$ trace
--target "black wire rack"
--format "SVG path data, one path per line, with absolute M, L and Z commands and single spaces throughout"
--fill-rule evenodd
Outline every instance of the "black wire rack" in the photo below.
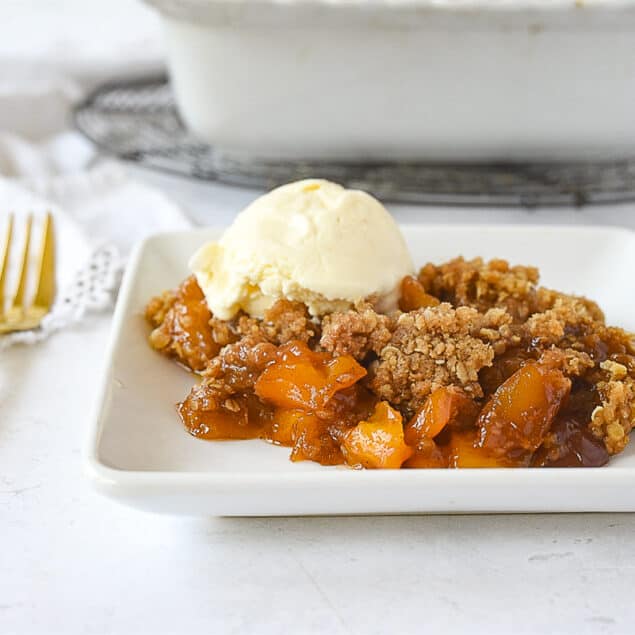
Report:
M 414 163 L 410 162 L 361 164 L 313 161 L 262 161 L 238 159 L 197 140 L 187 132 L 178 115 L 167 77 L 163 75 L 108 83 L 98 88 L 74 109 L 75 126 L 104 152 L 151 168 L 198 179 L 218 181 L 247 187 L 270 188 L 293 180 L 310 177 L 328 178 L 348 186 L 367 190 L 384 200 L 430 204 L 469 205 L 519 205 L 527 207 L 621 202 L 635 199 L 635 160 L 594 163 L 455 164 Z

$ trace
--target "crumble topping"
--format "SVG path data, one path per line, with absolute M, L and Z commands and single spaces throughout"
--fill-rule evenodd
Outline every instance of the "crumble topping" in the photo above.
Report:
M 412 414 L 432 391 L 442 386 L 455 385 L 474 397 L 483 397 L 483 392 L 478 380 L 478 373 L 483 367 L 491 365 L 497 350 L 503 353 L 507 340 L 512 337 L 510 326 L 512 317 L 503 309 L 490 309 L 484 314 L 471 307 L 462 306 L 455 309 L 447 302 L 437 306 L 404 313 L 399 316 L 389 342 L 379 351 L 378 360 L 371 365 L 370 389 L 379 397 L 404 410 L 405 414 Z
M 497 259 L 486 262 L 480 257 L 469 260 L 460 257 L 438 266 L 428 262 L 419 272 L 419 280 L 428 293 L 456 306 L 470 306 L 482 311 L 495 307 L 505 308 L 516 321 L 523 321 L 536 310 L 536 285 L 540 276 L 536 267 L 510 266 L 505 260 Z
M 594 301 L 584 297 L 566 294 L 544 287 L 538 287 L 536 290 L 536 303 L 534 308 L 536 312 L 544 312 L 550 309 L 559 309 L 564 312 L 566 306 L 570 307 L 571 311 L 579 315 L 585 314 L 591 321 L 604 323 L 605 319 L 604 313 Z
M 609 454 L 616 454 L 623 450 L 629 441 L 629 434 L 635 426 L 635 379 L 627 374 L 627 367 L 612 360 L 606 360 L 600 364 L 605 379 L 597 383 L 597 390 L 601 399 L 601 405 L 597 406 L 591 416 L 590 429 L 597 438 L 602 439 Z
M 593 329 L 596 324 L 603 324 L 604 318 L 602 313 L 595 310 L 594 303 L 574 296 L 565 296 L 559 294 L 553 297 L 549 291 L 549 304 L 543 304 L 544 309 L 531 315 L 523 326 L 526 336 L 542 345 L 559 344 L 571 335 L 578 334 L 586 330 Z M 539 291 L 539 296 L 543 295 Z
M 205 421 L 205 413 L 219 412 L 244 428 L 244 438 L 250 438 L 248 413 L 258 398 L 252 394 L 259 375 L 274 358 L 279 347 L 299 342 L 312 354 L 330 354 L 335 358 L 348 357 L 362 365 L 367 373 L 355 388 L 342 391 L 336 406 L 355 402 L 368 415 L 374 403 L 386 403 L 406 421 L 421 410 L 433 392 L 446 387 L 448 400 L 459 390 L 471 404 L 470 412 L 480 410 L 502 384 L 526 365 L 536 363 L 571 380 L 571 395 L 535 455 L 532 465 L 553 464 L 577 453 L 575 443 L 588 448 L 595 443 L 596 464 L 601 464 L 601 452 L 615 454 L 623 450 L 635 425 L 635 342 L 631 333 L 606 325 L 603 313 L 594 301 L 538 286 L 538 270 L 532 267 L 510 266 L 506 261 L 458 258 L 441 265 L 426 264 L 412 282 L 425 292 L 426 304 L 412 310 L 382 314 L 368 297 L 350 309 L 313 319 L 303 303 L 278 300 L 259 320 L 241 313 L 231 320 L 222 320 L 212 315 L 193 276 L 185 280 L 177 290 L 166 292 L 148 302 L 146 318 L 153 328 L 149 338 L 152 347 L 204 376 L 179 407 L 187 408 L 195 421 Z M 302 427 L 302 455 L 311 458 L 321 455 L 318 446 L 311 447 L 307 415 L 297 416 L 292 425 Z M 328 445 L 334 453 L 348 430 L 342 422 L 312 442 Z M 421 463 L 423 454 L 412 457 L 413 466 Z M 573 420 L 584 421 L 584 428 L 574 427 Z M 472 450 L 470 445 L 461 448 L 464 456 Z M 345 409 L 338 416 L 347 418 Z M 416 451 L 423 452 L 424 442 Z
M 539 360 L 542 364 L 562 371 L 565 376 L 570 377 L 580 377 L 584 375 L 595 366 L 593 359 L 586 353 L 569 348 L 562 349 L 554 347 L 547 350 L 540 355 Z
M 325 316 L 322 322 L 322 335 L 319 343 L 323 349 L 338 355 L 348 354 L 359 360 L 363 360 L 369 352 L 380 353 L 390 340 L 394 329 L 394 321 L 387 316 L 379 313 L 368 303 L 362 302 L 357 304 L 353 310 Z
M 278 345 L 283 345 L 295 339 L 306 343 L 313 339 L 319 333 L 317 324 L 310 315 L 306 306 L 302 303 L 281 299 L 274 303 L 269 309 L 265 311 L 263 320 L 259 324 L 259 329 L 266 340 Z

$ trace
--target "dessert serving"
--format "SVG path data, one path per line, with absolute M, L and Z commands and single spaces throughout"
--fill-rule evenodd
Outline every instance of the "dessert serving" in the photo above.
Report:
M 530 266 L 510 265 L 505 260 L 456 259 L 415 269 L 400 230 L 383 206 L 369 195 L 320 180 L 305 180 L 275 189 L 245 209 L 217 243 L 203 245 L 191 260 L 192 275 L 177 288 L 151 300 L 145 311 L 152 328 L 150 345 L 200 376 L 190 392 L 176 408 L 188 433 L 206 440 L 259 438 L 291 448 L 291 459 L 369 468 L 415 468 L 600 466 L 625 448 L 635 421 L 635 343 L 632 334 L 605 324 L 603 313 L 593 301 L 538 286 L 538 271 Z M 425 253 L 413 255 L 425 263 Z

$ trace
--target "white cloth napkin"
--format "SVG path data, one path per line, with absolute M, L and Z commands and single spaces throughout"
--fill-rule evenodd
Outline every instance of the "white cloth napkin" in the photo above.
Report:
M 130 179 L 121 165 L 110 161 L 89 169 L 98 159 L 92 145 L 69 127 L 71 107 L 91 88 L 107 79 L 154 73 L 163 68 L 161 35 L 156 14 L 137 0 L 112 0 L 107 3 L 87 3 L 83 0 L 24 0 L 0 4 L 0 23 L 4 28 L 0 44 L 0 245 L 4 237 L 9 212 L 16 215 L 12 260 L 18 260 L 26 214 L 34 214 L 32 257 L 36 257 L 42 219 L 48 210 L 53 213 L 56 236 L 58 296 L 54 308 L 37 331 L 0 336 L 0 350 L 12 344 L 35 342 L 60 329 L 87 319 L 90 313 L 111 307 L 122 268 L 133 243 L 151 233 L 186 228 L 190 225 L 185 215 L 160 192 Z M 19 264 L 12 262 L 5 292 L 9 297 L 14 288 Z
M 7 335 L 0 338 L 0 349 L 16 343 L 31 343 L 41 340 L 56 331 L 84 320 L 93 312 L 108 309 L 112 306 L 122 268 L 133 244 L 151 233 L 188 228 L 190 223 L 180 210 L 160 192 L 131 180 L 119 165 L 110 163 L 89 171 L 63 176 L 25 180 L 0 179 L 0 237 L 4 236 L 9 210 L 16 215 L 12 261 L 18 258 L 22 242 L 23 220 L 29 212 L 34 216 L 32 259 L 36 256 L 41 222 L 46 212 L 52 211 L 56 235 L 58 296 L 52 311 L 38 330 Z M 9 269 L 14 276 L 7 281 L 8 291 L 14 286 L 19 267 L 15 261 Z

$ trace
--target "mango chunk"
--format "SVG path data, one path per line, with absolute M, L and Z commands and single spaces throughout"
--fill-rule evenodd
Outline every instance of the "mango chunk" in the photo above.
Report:
M 571 387 L 571 381 L 560 371 L 534 362 L 524 365 L 498 387 L 479 415 L 477 425 L 480 431 L 478 442 L 479 447 L 486 449 L 494 456 L 505 457 L 510 460 L 521 460 L 529 453 L 533 453 L 543 442 L 561 406 L 567 397 Z
M 441 433 L 448 424 L 453 424 L 459 427 L 466 427 L 473 424 L 478 414 L 478 405 L 460 389 L 452 386 L 438 388 L 429 395 L 421 408 L 411 419 L 405 427 L 405 439 L 407 444 L 415 447 L 424 437 L 431 439 Z
M 399 307 L 402 311 L 407 312 L 423 308 L 436 306 L 440 304 L 439 299 L 427 293 L 424 288 L 418 280 L 412 276 L 405 276 L 401 283 L 401 294 L 399 302 Z
M 349 387 L 366 375 L 366 371 L 353 357 L 346 355 L 334 358 L 328 353 L 316 353 L 300 342 L 294 342 L 280 348 L 276 356 L 276 360 L 261 373 L 255 385 L 255 392 L 263 401 L 281 408 L 314 411 L 323 409 L 335 393 Z
M 377 404 L 373 413 L 367 421 L 362 421 L 352 428 L 345 437 L 342 446 L 342 450 L 347 463 L 352 466 L 378 469 L 389 468 L 398 469 L 413 453 L 412 449 L 405 444 L 401 413 L 395 410 L 386 402 L 382 401 Z

